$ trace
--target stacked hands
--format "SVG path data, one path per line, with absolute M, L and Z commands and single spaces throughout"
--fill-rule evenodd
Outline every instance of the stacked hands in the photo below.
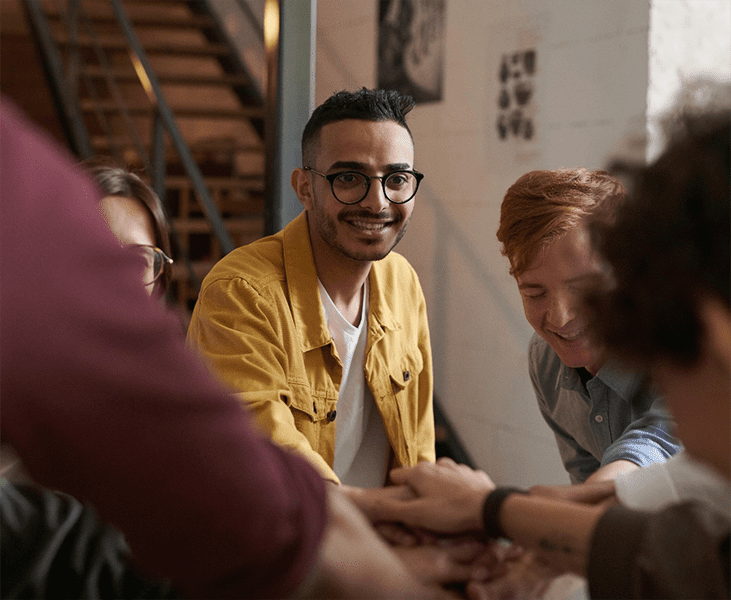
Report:
M 423 462 L 414 467 L 401 467 L 390 472 L 392 486 L 369 489 L 340 486 L 350 499 L 363 511 L 379 533 L 416 578 L 428 585 L 442 587 L 448 597 L 476 600 L 518 598 L 542 598 L 555 577 L 562 574 L 541 557 L 540 551 L 527 550 L 505 540 L 492 540 L 485 537 L 482 520 L 484 499 L 497 487 L 486 473 L 443 458 L 434 463 Z M 528 494 L 559 500 L 593 504 L 613 498 L 613 483 L 562 487 L 535 486 Z

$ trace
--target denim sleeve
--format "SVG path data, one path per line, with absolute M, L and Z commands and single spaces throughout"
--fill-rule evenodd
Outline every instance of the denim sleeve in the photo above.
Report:
M 599 461 L 562 428 L 558 424 L 551 416 L 533 360 L 529 360 L 529 372 L 541 415 L 553 432 L 563 464 L 570 477 L 571 483 L 580 483 L 586 480 L 600 465 Z
M 682 449 L 682 443 L 670 433 L 673 426 L 672 420 L 668 414 L 659 406 L 660 402 L 656 401 L 651 410 L 628 426 L 619 438 L 606 449 L 602 457 L 601 466 L 619 460 L 628 460 L 637 464 L 642 467 L 655 463 L 663 462 Z

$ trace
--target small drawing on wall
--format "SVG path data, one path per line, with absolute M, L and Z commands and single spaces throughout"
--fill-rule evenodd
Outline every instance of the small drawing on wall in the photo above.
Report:
M 389 89 L 411 95 L 417 103 L 435 102 L 442 100 L 444 75 L 443 70 L 445 37 L 445 12 L 446 0 L 379 0 L 378 53 L 378 88 Z
M 512 139 L 525 140 L 532 140 L 535 135 L 535 104 L 535 76 L 537 69 L 537 54 L 535 48 L 502 54 L 498 76 L 499 81 L 498 110 L 496 125 L 499 139 L 504 140 Z

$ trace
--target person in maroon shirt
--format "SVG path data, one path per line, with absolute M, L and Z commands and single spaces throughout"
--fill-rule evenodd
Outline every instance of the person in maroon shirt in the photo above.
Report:
M 2 391 L 1 441 L 12 445 L 32 477 L 45 487 L 62 490 L 94 505 L 102 518 L 123 530 L 138 565 L 148 573 L 169 578 L 184 595 L 202 597 L 278 597 L 304 595 L 339 597 L 424 597 L 432 594 L 415 581 L 352 505 L 300 458 L 260 438 L 239 405 L 185 348 L 176 319 L 162 310 L 139 284 L 138 262 L 113 239 L 96 207 L 98 193 L 92 182 L 6 101 L 0 102 L 0 384 Z

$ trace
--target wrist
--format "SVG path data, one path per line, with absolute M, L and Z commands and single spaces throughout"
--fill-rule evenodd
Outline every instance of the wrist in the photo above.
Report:
M 491 539 L 508 538 L 507 534 L 503 530 L 500 524 L 500 510 L 505 500 L 511 495 L 516 493 L 521 494 L 527 494 L 527 492 L 518 488 L 512 487 L 498 487 L 486 496 L 483 505 L 482 510 L 483 530 L 486 537 Z

